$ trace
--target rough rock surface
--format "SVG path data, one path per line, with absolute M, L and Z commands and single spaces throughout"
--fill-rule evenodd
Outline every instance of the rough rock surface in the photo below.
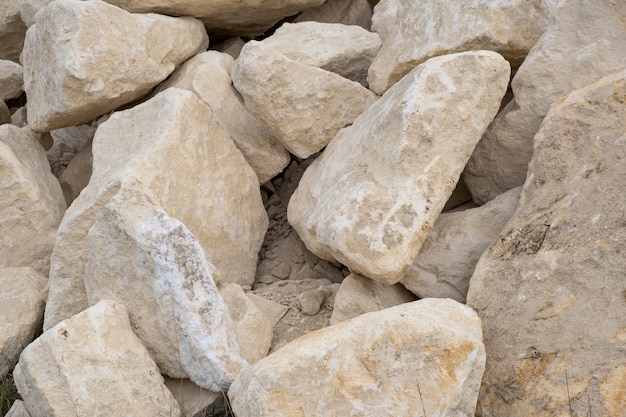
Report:
M 506 223 L 516 210 L 521 188 L 518 187 L 509 191 L 480 207 L 449 213 L 442 213 L 438 218 L 409 270 L 399 283 L 421 298 L 433 297 L 442 298 L 449 298 L 465 303 L 470 280 L 477 262 L 489 245 L 495 240 Z
M 0 269 L 0 361 L 0 380 L 3 380 L 10 370 L 11 366 L 17 363 L 18 358 L 24 347 L 32 341 L 36 332 L 40 329 L 42 323 L 46 296 L 47 278 L 28 266 L 19 268 L 8 268 Z
M 48 275 L 50 257 L 57 229 L 66 207 L 61 189 L 56 179 L 52 175 L 44 151 L 28 128 L 21 129 L 9 124 L 0 126 L 0 228 L 0 268 L 24 266 L 29 266 L 44 275 Z
M 157 367 L 133 332 L 123 305 L 108 301 L 104 301 L 92 307 L 46 331 L 23 351 L 13 374 L 16 385 L 32 417 L 65 416 L 146 416 L 181 417 L 180 408 L 171 393 L 166 387 Z
M 4 101 L 15 98 L 20 96 L 23 90 L 23 70 L 21 66 L 14 62 L 6 60 L 0 60 L 0 101 Z
M 114 300 L 126 306 L 133 329 L 149 352 L 163 374 L 176 378 L 188 378 L 200 387 L 215 391 L 226 390 L 236 375 L 247 363 L 241 359 L 235 333 L 235 325 L 214 281 L 214 276 L 220 273 L 206 261 L 202 248 L 184 224 L 164 212 L 141 184 L 124 183 L 103 210 L 87 235 L 88 260 L 85 268 L 84 281 L 90 306 L 104 300 Z
M 301 416 L 413 416 L 418 415 L 473 416 L 485 359 L 480 321 L 472 310 L 452 300 L 427 299 L 364 315 L 312 333 L 293 342 L 242 372 L 236 379 L 228 393 L 233 410 L 238 417 Z
M 408 270 L 434 222 L 452 193 L 466 162 L 485 129 L 496 113 L 507 86 L 510 72 L 509 64 L 497 53 L 488 51 L 475 51 L 433 58 L 414 70 L 357 119 L 353 125 L 341 131 L 330 143 L 324 152 L 307 170 L 289 203 L 288 218 L 308 248 L 322 259 L 336 260 L 349 267 L 351 271 L 388 284 L 397 283 Z
M 165 377 L 165 384 L 171 392 L 178 403 L 184 417 L 195 417 L 199 413 L 211 408 L 211 406 L 221 399 L 223 394 L 204 389 L 196 385 L 188 379 L 176 379 Z M 206 414 L 200 414 L 203 416 Z
M 564 0 L 554 10 L 553 21 L 546 32 L 539 40 L 517 72 L 512 82 L 515 99 L 496 119 L 480 142 L 470 160 L 464 176 L 477 203 L 484 203 L 505 191 L 524 183 L 528 165 L 533 153 L 533 138 L 551 104 L 560 97 L 599 79 L 626 66 L 626 2 L 620 1 L 606 1 Z
M 335 301 L 332 314 L 330 321 L 331 325 L 356 317 L 368 312 L 372 312 L 381 310 L 405 303 L 415 301 L 416 297 L 400 284 L 388 285 L 363 277 L 357 274 L 351 274 L 343 280 L 335 297 Z
M 27 28 L 22 21 L 20 15 L 20 0 L 3 0 L 0 10 L 0 59 L 9 60 L 18 62 L 24 43 L 24 39 Z
M 11 123 L 11 116 L 9 108 L 7 106 L 4 101 L 0 100 L 0 125 L 3 124 Z
M 431 57 L 470 50 L 491 50 L 500 53 L 515 66 L 519 65 L 546 29 L 547 23 L 547 14 L 542 8 L 542 0 L 483 0 L 452 2 L 445 0 L 383 0 L 375 8 L 373 17 L 372 30 L 380 34 L 384 44 L 370 68 L 368 77 L 370 88 L 379 94 L 383 93 L 415 67 Z
M 35 23 L 35 17 L 38 11 L 45 7 L 54 0 L 20 0 L 19 3 L 20 16 L 25 25 L 29 28 Z
M 84 269 L 87 261 L 86 236 L 101 210 L 124 181 L 139 180 L 157 199 L 159 204 L 169 215 L 178 219 L 191 231 L 204 249 L 207 260 L 219 270 L 224 281 L 249 285 L 253 282 L 259 250 L 268 224 L 267 215 L 263 208 L 256 175 L 236 148 L 228 133 L 215 118 L 208 107 L 189 91 L 177 89 L 168 89 L 150 100 L 129 110 L 113 114 L 110 119 L 99 127 L 93 141 L 93 172 L 90 183 L 73 203 L 63 219 L 52 255 L 50 279 L 50 293 L 46 310 L 45 329 L 87 307 L 87 299 L 83 282 Z M 65 297 L 66 293 L 73 293 L 73 298 Z M 198 184 L 202 184 L 202 192 L 198 192 Z
M 4 417 L 31 417 L 22 400 L 16 400 L 11 407 L 11 408 Z
M 189 18 L 179 18 L 150 14 L 132 14 L 99 0 L 80 1 L 76 0 L 57 0 L 38 13 L 35 25 L 28 31 L 21 60 L 24 68 L 24 88 L 28 96 L 29 126 L 36 131 L 47 131 L 61 127 L 88 122 L 103 114 L 141 97 L 162 81 L 184 60 L 207 48 L 209 39 L 200 21 Z
M 261 120 L 284 147 L 299 158 L 305 158 L 321 150 L 340 129 L 352 123 L 356 117 L 376 101 L 376 95 L 361 85 L 331 72 L 291 60 L 272 47 L 262 42 L 250 41 L 242 50 L 233 70 L 232 76 L 234 85 L 242 95 L 249 110 Z
M 93 160 L 92 146 L 91 142 L 75 154 L 59 177 L 59 182 L 61 186 L 65 200 L 68 206 L 77 198 L 80 193 L 88 184 L 91 176 Z
M 158 88 L 157 93 L 171 87 L 186 89 L 195 93 L 211 109 L 218 120 L 229 132 L 235 144 L 242 153 L 246 160 L 255 171 L 261 184 L 265 183 L 285 168 L 290 163 L 290 157 L 287 151 L 277 143 L 265 126 L 247 110 L 242 98 L 232 85 L 230 74 L 235 60 L 229 55 L 215 51 L 209 51 L 197 55 L 183 64 L 171 77 Z
M 551 108 L 535 138 L 534 153 L 517 211 L 497 240 L 483 256 L 476 267 L 468 295 L 468 305 L 476 309 L 483 322 L 486 349 L 489 353 L 480 398 L 482 408 L 491 416 L 520 416 L 587 415 L 590 408 L 594 416 L 622 416 L 626 407 L 626 366 L 624 362 L 626 335 L 626 296 L 623 272 L 626 266 L 622 243 L 626 240 L 624 213 L 620 208 L 626 204 L 623 182 L 626 175 L 626 133 L 626 72 L 622 71 L 561 98 Z
M 360 27 L 339 24 L 312 22 L 304 22 L 295 24 L 285 23 L 271 36 L 263 40 L 263 44 L 272 47 L 290 59 L 300 63 L 317 67 L 337 74 L 366 86 L 368 69 L 381 46 L 381 41 L 379 36 Z
M 294 19 L 294 23 L 309 21 L 314 21 L 326 23 L 340 23 L 346 25 L 357 25 L 362 27 L 367 30 L 370 30 L 371 26 L 372 10 L 367 0 L 327 0 L 323 5 L 305 10 Z

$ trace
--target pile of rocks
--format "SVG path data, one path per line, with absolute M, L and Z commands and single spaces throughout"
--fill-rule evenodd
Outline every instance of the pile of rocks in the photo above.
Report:
M 11 374 L 21 395 L 6 416 L 196 416 L 216 407 L 227 396 L 235 416 L 625 416 L 626 399 L 626 287 L 624 282 L 626 227 L 622 206 L 626 203 L 626 2 L 603 0 L 416 1 L 398 0 L 156 1 L 139 0 L 9 0 L 0 5 L 0 361 L 0 380 Z

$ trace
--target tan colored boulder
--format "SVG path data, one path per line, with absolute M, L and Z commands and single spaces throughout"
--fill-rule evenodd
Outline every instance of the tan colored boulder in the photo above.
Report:
M 509 189 L 523 184 L 533 152 L 533 138 L 551 104 L 562 96 L 623 68 L 626 61 L 626 25 L 626 3 L 622 1 L 608 1 L 564 0 L 554 10 L 553 21 L 546 32 L 539 40 L 517 72 L 512 82 L 515 101 L 509 104 L 494 121 L 475 150 L 464 176 L 475 200 L 482 204 Z
M 181 408 L 182 416 L 187 417 L 194 417 L 208 408 L 210 409 L 212 404 L 214 404 L 222 398 L 223 393 L 218 393 L 204 389 L 196 385 L 188 379 L 176 379 L 165 377 L 165 384 L 171 392 Z M 200 414 L 203 416 L 206 414 Z
M 260 296 L 253 293 L 247 293 L 246 295 L 255 305 L 263 314 L 270 322 L 272 326 L 275 326 L 286 313 L 289 309 L 289 307 L 275 302 Z
M 467 299 L 469 306 L 476 309 L 483 322 L 486 348 L 489 352 L 480 398 L 482 408 L 495 417 L 574 415 L 613 416 L 623 416 L 626 404 L 625 396 L 626 368 L 625 364 L 626 320 L 624 274 L 626 267 L 623 244 L 626 239 L 623 210 L 626 200 L 623 186 L 626 175 L 626 135 L 626 71 L 621 70 L 554 102 L 535 137 L 534 152 L 517 211 L 494 243 L 480 259 L 472 278 Z
M 334 23 L 324 23 L 309 21 L 295 24 L 285 23 L 271 36 L 263 40 L 263 44 L 272 47 L 288 58 L 299 63 L 314 66 L 337 74 L 366 86 L 368 69 L 381 46 L 380 37 L 376 34 L 357 26 L 350 26 Z
M 20 0 L 3 0 L 0 9 L 0 59 L 18 62 L 20 54 L 23 48 L 25 35 L 27 28 L 21 19 L 20 14 Z
M 372 30 L 380 34 L 384 44 L 369 70 L 368 81 L 372 90 L 379 94 L 383 93 L 414 68 L 431 57 L 470 50 L 490 50 L 500 53 L 514 66 L 518 66 L 546 29 L 547 25 L 547 12 L 543 9 L 542 0 L 478 0 L 471 2 L 439 0 L 382 0 L 374 10 Z
M 13 365 L 17 363 L 20 353 L 32 340 L 42 324 L 46 295 L 47 278 L 28 266 L 18 268 L 8 268 L 0 269 L 0 362 L 0 380 L 4 379 Z
M 186 89 L 195 93 L 211 109 L 218 120 L 229 132 L 237 147 L 257 174 L 260 184 L 265 183 L 284 169 L 290 161 L 290 157 L 287 151 L 279 144 L 275 140 L 266 127 L 255 117 L 246 108 L 242 98 L 232 85 L 230 74 L 235 60 L 229 55 L 215 51 L 209 51 L 197 55 L 183 64 L 168 80 L 161 85 L 157 91 L 162 91 L 171 87 Z
M 88 184 L 91 176 L 93 160 L 92 147 L 91 143 L 89 143 L 83 148 L 72 158 L 67 167 L 59 177 L 59 182 L 61 186 L 65 200 L 68 206 L 77 198 L 80 193 Z
M 23 351 L 13 374 L 17 388 L 32 417 L 67 416 L 146 416 L 181 417 L 180 408 L 171 393 L 166 387 L 157 367 L 131 328 L 126 310 L 123 305 L 109 301 L 104 301 L 46 331 Z
M 16 400 L 13 404 L 10 409 L 5 416 L 6 417 L 31 417 L 22 400 Z
M 228 393 L 234 413 L 239 417 L 317 416 L 340 417 L 355 415 L 364 417 L 453 416 L 473 417 L 485 361 L 480 321 L 473 310 L 451 300 L 427 299 L 364 315 L 312 333 L 289 344 L 242 372 L 232 385 Z
M 372 10 L 367 0 L 327 0 L 323 5 L 305 10 L 294 19 L 294 23 L 309 21 L 314 21 L 326 23 L 338 23 L 346 25 L 357 25 L 362 27 L 367 30 L 370 30 L 371 26 Z
M 510 67 L 498 53 L 487 51 L 475 51 L 434 58 L 419 66 L 332 140 L 324 152 L 306 171 L 289 203 L 288 219 L 310 251 L 323 259 L 336 260 L 349 267 L 351 271 L 387 284 L 397 283 L 408 270 L 441 210 L 452 193 L 470 153 L 497 111 L 508 82 Z
M 48 274 L 50 257 L 59 223 L 64 213 L 66 206 L 59 183 L 52 175 L 43 149 L 31 132 L 27 128 L 21 129 L 10 124 L 0 125 L 0 176 L 4 185 L 0 188 L 0 231 L 0 268 L 24 266 L 29 266 L 44 275 Z
M 360 84 L 325 70 L 291 60 L 272 47 L 262 42 L 250 41 L 242 50 L 233 70 L 232 76 L 234 85 L 242 95 L 249 110 L 261 120 L 280 143 L 290 152 L 300 158 L 306 158 L 322 149 L 339 130 L 353 122 L 355 118 L 376 101 L 376 96 Z
M 19 2 L 21 19 L 28 28 L 35 24 L 35 17 L 38 11 L 45 7 L 54 0 L 20 0 Z
M 400 284 L 386 285 L 381 283 L 356 274 L 351 274 L 343 280 L 336 295 L 333 309 L 333 313 L 330 320 L 331 325 L 359 316 L 366 313 L 381 310 L 416 300 L 415 296 Z
M 19 97 L 23 91 L 23 71 L 21 66 L 14 62 L 7 60 L 0 60 L 0 101 L 7 101 L 7 100 Z
M 21 60 L 24 68 L 24 88 L 28 96 L 28 114 L 30 127 L 36 131 L 48 131 L 62 127 L 84 123 L 143 96 L 164 79 L 183 61 L 207 48 L 208 38 L 202 23 L 192 18 L 179 18 L 150 14 L 132 14 L 99 0 L 80 1 L 76 0 L 57 0 L 46 7 L 38 14 L 35 25 L 28 31 Z
M 188 91 L 172 88 L 129 110 L 115 113 L 99 127 L 93 141 L 93 172 L 89 184 L 74 201 L 61 223 L 52 257 L 50 277 L 50 293 L 46 310 L 44 329 L 86 308 L 87 300 L 83 280 L 87 259 L 86 236 L 102 209 L 109 201 L 123 182 L 134 180 L 141 182 L 155 197 L 160 206 L 171 216 L 181 221 L 193 233 L 205 252 L 207 260 L 219 270 L 223 281 L 249 285 L 253 283 L 259 250 L 268 224 L 267 216 L 262 204 L 257 177 L 235 146 L 228 133 L 217 120 L 209 108 L 194 94 Z
M 496 238 L 506 223 L 515 212 L 522 187 L 516 187 L 480 207 L 449 213 L 442 213 L 438 218 L 409 270 L 399 283 L 421 298 L 433 297 L 440 298 L 450 298 L 465 304 L 467 292 L 476 263 L 487 248 Z

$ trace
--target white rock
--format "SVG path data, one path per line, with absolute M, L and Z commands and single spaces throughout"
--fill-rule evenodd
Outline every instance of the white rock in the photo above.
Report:
M 533 152 L 533 138 L 552 103 L 560 97 L 597 80 L 606 75 L 624 68 L 626 64 L 626 25 L 626 3 L 622 1 L 589 2 L 585 0 L 563 0 L 554 11 L 553 22 L 531 51 L 511 82 L 516 101 L 511 104 L 498 116 L 477 147 L 464 176 L 475 200 L 481 203 L 489 200 L 509 189 L 524 183 L 529 162 Z
M 165 384 L 171 392 L 178 403 L 184 417 L 194 417 L 199 413 L 203 411 L 222 398 L 223 393 L 218 393 L 204 389 L 196 385 L 188 379 L 176 379 L 165 377 Z
M 171 393 L 166 387 L 157 367 L 132 330 L 124 306 L 110 301 L 104 301 L 46 331 L 23 351 L 13 374 L 16 385 L 32 417 L 67 416 L 150 416 L 181 417 L 180 409 Z
M 23 71 L 21 66 L 14 62 L 6 60 L 0 60 L 0 101 L 4 101 L 18 97 L 22 94 L 23 88 Z
M 399 417 L 420 415 L 439 416 L 473 416 L 485 360 L 480 320 L 472 310 L 452 300 L 427 299 L 364 315 L 312 333 L 289 344 L 253 365 L 238 376 L 228 393 L 234 413 L 239 417 L 300 416 L 323 416 L 334 417 L 356 415 L 364 417 Z
M 320 6 L 305 10 L 294 19 L 294 23 L 309 21 L 314 21 L 328 23 L 340 23 L 346 25 L 357 25 L 362 27 L 367 30 L 370 30 L 371 26 L 372 10 L 367 0 L 328 0 Z
M 21 18 L 25 25 L 29 28 L 35 23 L 35 17 L 38 12 L 45 7 L 54 0 L 19 0 L 20 14 Z
M 178 219 L 191 231 L 204 249 L 207 260 L 219 270 L 223 281 L 251 285 L 254 280 L 258 252 L 268 225 L 267 216 L 262 204 L 257 177 L 233 143 L 228 133 L 216 119 L 208 107 L 191 92 L 178 89 L 168 89 L 148 101 L 129 110 L 113 114 L 110 119 L 99 127 L 93 141 L 93 173 L 89 184 L 72 204 L 61 224 L 52 257 L 50 279 L 50 294 L 46 308 L 45 329 L 87 307 L 87 299 L 83 282 L 84 269 L 87 261 L 86 236 L 101 210 L 123 182 L 137 180 L 153 193 L 159 204 L 169 215 Z
M 235 323 L 235 329 L 241 356 L 251 364 L 256 362 L 267 355 L 271 346 L 273 331 L 273 326 L 269 319 L 265 316 L 252 300 L 245 294 L 240 286 L 236 284 L 225 283 L 220 288 L 220 293 Z
M 495 114 L 508 83 L 510 66 L 499 54 L 488 51 L 476 51 L 433 58 L 414 70 L 357 119 L 352 126 L 343 130 L 333 139 L 324 152 L 306 171 L 289 203 L 288 218 L 310 251 L 323 259 L 336 260 L 349 267 L 352 271 L 387 284 L 397 283 L 409 268 L 434 222 L 454 189 L 462 170 L 476 143 Z
M 232 76 L 235 87 L 242 95 L 249 110 L 261 120 L 284 147 L 299 158 L 306 158 L 322 149 L 339 130 L 350 123 L 376 100 L 376 96 L 361 85 L 330 72 L 291 60 L 263 42 L 250 41 L 242 50 L 233 70 Z
M 190 18 L 175 18 L 157 15 L 132 14 L 99 0 L 80 1 L 76 0 L 56 0 L 38 13 L 35 25 L 28 31 L 21 60 L 24 68 L 24 88 L 29 99 L 28 104 L 29 124 L 34 131 L 47 131 L 61 127 L 84 123 L 141 97 L 166 78 L 181 62 L 207 48 L 208 38 L 201 22 Z
M 12 406 L 5 416 L 6 417 L 30 417 L 30 415 L 24 404 L 22 400 L 16 400 L 13 404 Z
M 469 2 L 452 2 L 444 0 L 382 0 L 374 10 L 372 29 L 379 34 L 383 40 L 383 45 L 379 53 L 370 67 L 368 79 L 371 89 L 379 94 L 383 93 L 415 67 L 431 57 L 470 50 L 491 50 L 500 53 L 515 66 L 519 65 L 547 27 L 547 12 L 542 9 L 542 0 L 476 0 Z
M 213 51 L 209 51 L 197 55 L 183 64 L 168 80 L 161 85 L 157 91 L 162 91 L 170 87 L 186 89 L 195 93 L 211 109 L 218 120 L 229 132 L 235 144 L 257 174 L 260 184 L 267 182 L 285 168 L 291 160 L 287 151 L 277 143 L 266 127 L 247 110 L 242 98 L 232 85 L 230 74 L 235 60 L 229 55 Z
M 42 324 L 46 295 L 47 278 L 28 266 L 18 268 L 8 268 L 0 269 L 0 320 L 0 350 L 1 354 L 0 367 L 0 380 L 4 379 L 12 366 L 17 363 L 18 358 L 23 349 L 31 342 Z
M 285 23 L 271 36 L 263 40 L 263 44 L 272 47 L 291 60 L 324 69 L 367 86 L 367 75 L 368 69 L 381 46 L 380 37 L 376 34 L 357 26 L 348 26 L 343 24 L 311 22 L 304 22 L 295 24 Z
M 440 298 L 450 298 L 465 304 L 467 291 L 474 268 L 480 257 L 487 248 L 497 237 L 505 224 L 516 210 L 521 188 L 516 187 L 480 207 L 451 213 L 442 213 L 437 219 L 412 266 L 400 282 L 405 287 L 421 298 L 433 297 Z
M 24 43 L 24 39 L 27 28 L 22 21 L 20 15 L 20 0 L 3 0 L 0 9 L 0 59 L 18 62 Z
M 23 266 L 29 266 L 44 275 L 48 274 L 50 257 L 57 229 L 66 207 L 62 192 L 58 182 L 52 175 L 43 149 L 36 139 L 27 128 L 21 129 L 8 123 L 0 127 L 0 199 L 0 268 Z
M 377 311 L 413 301 L 415 301 L 415 296 L 400 284 L 388 285 L 363 277 L 357 274 L 351 274 L 343 280 L 336 295 L 333 311 L 330 321 L 331 325 L 359 316 L 365 313 Z

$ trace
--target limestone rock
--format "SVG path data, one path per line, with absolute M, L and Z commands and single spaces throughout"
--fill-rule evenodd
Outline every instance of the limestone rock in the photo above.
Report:
M 374 94 L 359 84 L 327 71 L 291 60 L 264 42 L 250 41 L 242 50 L 233 70 L 232 76 L 235 87 L 242 95 L 249 110 L 261 120 L 280 143 L 288 150 L 300 158 L 305 158 L 322 149 L 339 130 L 353 122 L 355 118 L 377 100 Z
M 71 160 L 59 178 L 59 182 L 61 186 L 65 200 L 68 206 L 77 198 L 80 193 L 87 185 L 91 176 L 93 159 L 92 148 L 91 142 L 87 146 L 80 150 Z
M 20 0 L 3 0 L 0 9 L 0 59 L 18 62 L 24 43 L 24 39 L 27 28 L 22 21 L 20 15 Z
M 21 19 L 28 28 L 35 24 L 35 17 L 38 11 L 45 7 L 54 0 L 20 0 L 19 2 Z
M 170 87 L 182 88 L 193 92 L 210 107 L 217 119 L 229 132 L 235 144 L 257 174 L 261 185 L 282 171 L 289 163 L 290 157 L 287 151 L 277 143 L 264 125 L 247 110 L 242 98 L 232 85 L 230 74 L 235 61 L 227 54 L 212 51 L 208 51 L 194 57 L 186 62 L 164 83 L 159 87 L 158 92 Z
M 37 16 L 36 23 L 27 33 L 22 60 L 24 71 L 24 88 L 28 96 L 28 108 L 29 124 L 34 131 L 47 131 L 61 127 L 88 122 L 103 114 L 141 97 L 166 78 L 181 62 L 207 48 L 208 38 L 201 22 L 190 18 L 179 18 L 150 14 L 132 14 L 99 0 L 80 1 L 76 0 L 57 0 L 46 7 Z
M 28 267 L 8 268 L 0 269 L 0 320 L 0 350 L 1 354 L 0 367 L 0 380 L 4 379 L 10 370 L 11 365 L 16 363 L 21 352 L 32 340 L 42 324 L 46 294 L 47 278 L 37 272 L 33 269 Z
M 468 305 L 476 309 L 483 322 L 486 348 L 489 352 L 481 393 L 481 406 L 492 416 L 520 416 L 587 415 L 618 416 L 623 415 L 626 406 L 624 394 L 625 368 L 626 315 L 623 271 L 626 267 L 623 246 L 626 236 L 623 211 L 615 209 L 626 204 L 623 181 L 626 176 L 626 151 L 624 129 L 626 122 L 626 71 L 621 71 L 573 92 L 554 103 L 535 137 L 534 153 L 517 211 L 495 242 L 480 259 L 472 278 L 468 296 Z
M 304 22 L 295 24 L 285 23 L 271 36 L 263 40 L 263 44 L 272 47 L 291 60 L 324 69 L 367 86 L 367 75 L 368 69 L 381 46 L 381 41 L 378 35 L 360 27 L 333 23 Z
M 235 284 L 225 283 L 220 288 L 220 293 L 235 323 L 235 328 L 237 339 L 239 345 L 241 357 L 245 359 L 251 364 L 256 362 L 264 357 L 268 354 L 272 342 L 273 326 L 269 319 L 265 316 L 252 300 L 248 298 L 239 285 Z
M 228 393 L 234 413 L 239 417 L 300 416 L 341 416 L 358 415 L 364 417 L 433 415 L 473 417 L 485 359 L 480 320 L 472 310 L 452 300 L 427 299 L 364 315 L 312 333 L 291 343 L 242 372 L 232 385 Z
M 433 297 L 440 298 L 449 298 L 465 303 L 471 276 L 480 257 L 487 248 L 496 238 L 506 223 L 516 210 L 521 188 L 517 187 L 505 193 L 486 204 L 476 208 L 449 213 L 443 213 L 439 216 L 407 274 L 399 282 L 421 298 Z
M 93 140 L 93 172 L 89 184 L 73 203 L 62 221 L 52 256 L 50 278 L 50 293 L 46 310 L 45 329 L 87 307 L 87 299 L 83 282 L 84 269 L 87 262 L 86 236 L 102 209 L 123 182 L 137 180 L 155 196 L 159 205 L 171 216 L 181 221 L 194 235 L 204 250 L 207 260 L 219 270 L 223 281 L 251 285 L 254 279 L 258 254 L 268 222 L 261 200 L 257 177 L 233 143 L 228 133 L 217 120 L 208 107 L 191 92 L 178 89 L 168 89 L 146 102 L 125 111 L 115 113 L 99 127 Z M 72 298 L 66 297 L 67 292 L 73 294 Z
M 397 283 L 408 270 L 433 224 L 454 189 L 462 170 L 476 143 L 495 114 L 508 83 L 510 66 L 499 54 L 488 51 L 475 51 L 433 58 L 414 70 L 357 119 L 353 125 L 341 131 L 330 143 L 324 152 L 307 170 L 289 203 L 288 218 L 308 248 L 322 259 L 335 260 L 349 267 L 351 271 L 388 284 Z
M 110 301 L 104 301 L 61 323 L 46 332 L 24 349 L 13 374 L 16 385 L 32 417 L 57 416 L 170 416 L 181 417 L 180 409 L 171 393 L 166 387 L 157 367 L 132 330 L 124 306 Z
M 346 25 L 358 25 L 369 31 L 371 27 L 372 10 L 367 0 L 328 0 L 320 6 L 308 9 L 299 14 L 294 20 L 294 23 L 308 21 L 314 21 L 328 23 L 340 23 Z
M 528 165 L 533 153 L 533 138 L 550 106 L 558 98 L 623 68 L 626 61 L 626 27 L 623 23 L 626 19 L 626 3 L 621 1 L 613 2 L 609 1 L 591 2 L 583 0 L 563 0 L 554 11 L 553 22 L 539 40 L 517 72 L 512 82 L 515 102 L 511 104 L 498 116 L 477 147 L 464 176 L 475 200 L 480 203 L 487 201 L 507 190 L 524 183 Z
M 204 389 L 196 385 L 188 379 L 176 379 L 165 377 L 165 384 L 171 392 L 178 403 L 184 417 L 195 417 L 198 413 L 202 412 L 221 399 L 223 394 Z
M 11 408 L 4 417 L 31 417 L 22 400 L 16 400 L 13 404 Z
M 0 126 L 0 176 L 2 184 L 0 188 L 0 231 L 0 268 L 24 266 L 29 266 L 44 275 L 48 274 L 50 257 L 58 226 L 66 207 L 61 189 L 56 179 L 52 176 L 44 151 L 30 131 L 8 124 Z
M 376 6 L 373 17 L 372 29 L 381 35 L 383 45 L 370 68 L 368 78 L 371 89 L 380 94 L 384 92 L 414 68 L 431 57 L 470 50 L 491 50 L 500 53 L 515 66 L 519 65 L 546 29 L 547 23 L 547 14 L 542 8 L 542 0 L 480 0 L 469 2 L 451 2 L 444 0 L 409 1 L 403 0 L 383 0 Z
M 240 54 L 241 50 L 245 44 L 245 42 L 242 38 L 238 37 L 231 37 L 222 42 L 221 42 L 211 47 L 216 50 L 230 55 L 236 60 Z
M 277 303 L 256 294 L 252 293 L 247 293 L 246 295 L 255 305 L 271 323 L 272 327 L 276 325 L 289 309 L 289 307 Z
M 23 89 L 23 71 L 21 66 L 14 62 L 6 60 L 0 60 L 0 100 L 4 101 L 18 97 L 22 94 Z

